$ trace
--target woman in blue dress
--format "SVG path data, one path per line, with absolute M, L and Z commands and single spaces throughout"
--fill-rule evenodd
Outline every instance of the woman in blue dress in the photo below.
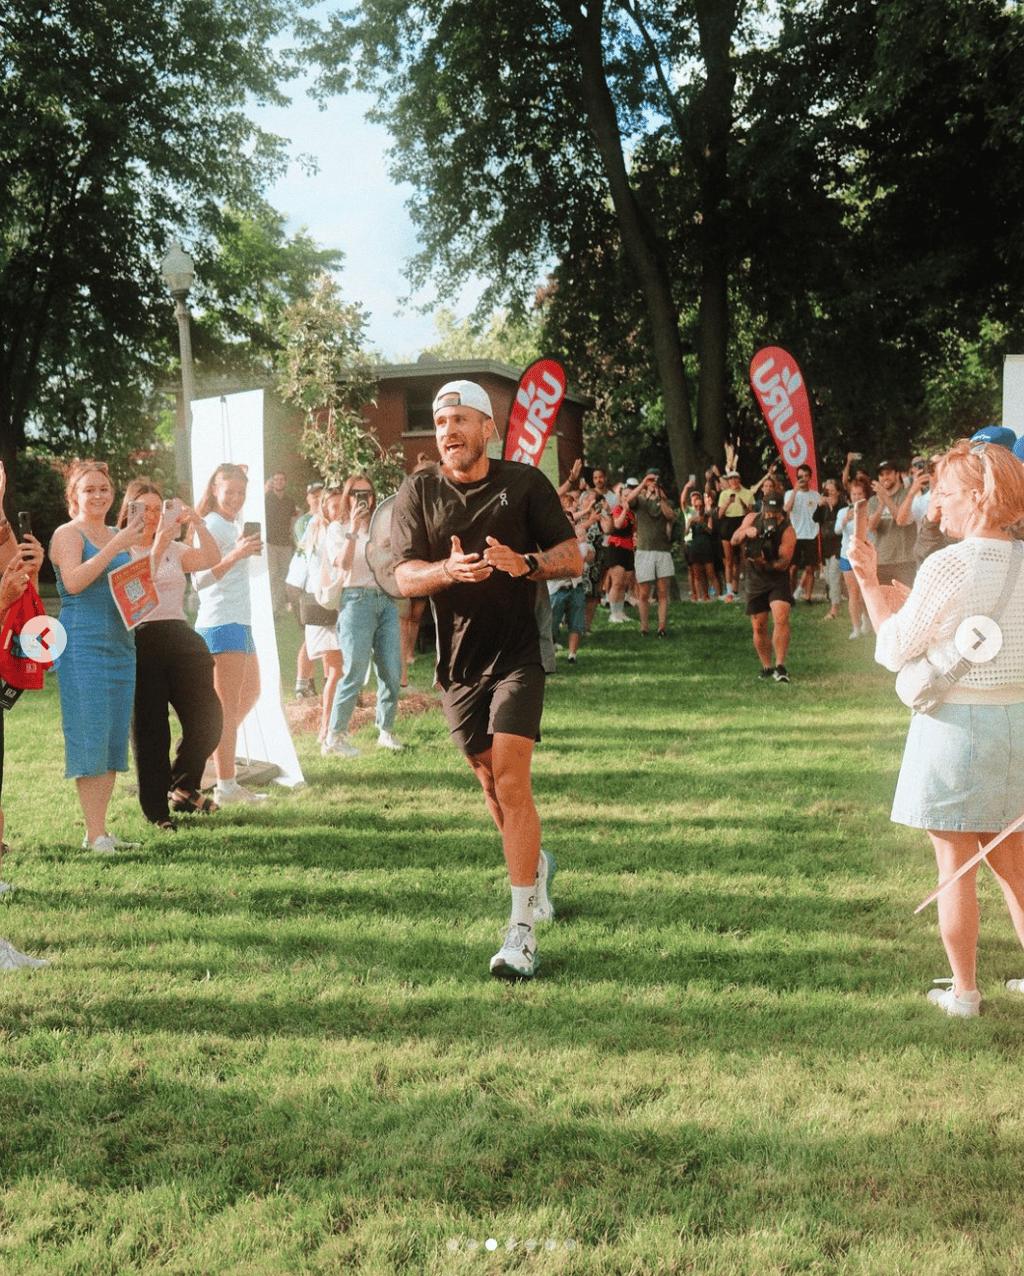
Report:
M 145 520 L 139 515 L 120 531 L 105 524 L 114 499 L 114 488 L 105 464 L 94 461 L 75 462 L 68 477 L 66 495 L 71 521 L 55 530 L 48 553 L 54 566 L 61 605 L 60 621 L 67 633 L 67 645 L 57 668 L 66 755 L 65 776 L 75 779 L 87 829 L 83 847 L 109 853 L 138 843 L 123 843 L 109 833 L 105 822 L 117 772 L 128 769 L 127 748 L 135 681 L 134 637 L 126 628 L 108 587 L 108 573 L 130 562 L 129 549 L 141 541 Z

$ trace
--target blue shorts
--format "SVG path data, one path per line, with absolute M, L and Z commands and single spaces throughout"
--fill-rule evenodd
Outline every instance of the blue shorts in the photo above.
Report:
M 240 651 L 245 654 L 254 654 L 256 650 L 253 640 L 251 626 L 233 623 L 205 628 L 197 628 L 197 632 L 213 655 Z
M 552 614 L 552 639 L 557 642 L 559 626 L 564 618 L 570 633 L 583 634 L 585 629 L 585 591 L 582 583 L 573 587 L 560 589 L 550 595 Z

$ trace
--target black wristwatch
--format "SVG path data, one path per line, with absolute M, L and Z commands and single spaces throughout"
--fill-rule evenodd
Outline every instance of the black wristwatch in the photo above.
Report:
M 536 572 L 539 565 L 538 560 L 533 554 L 527 554 L 523 556 L 528 568 L 526 575 L 530 575 Z

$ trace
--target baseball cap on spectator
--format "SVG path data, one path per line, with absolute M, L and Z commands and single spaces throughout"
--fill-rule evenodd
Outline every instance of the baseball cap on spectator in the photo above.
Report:
M 891 460 L 883 460 L 879 462 L 877 469 L 879 473 L 885 470 L 899 470 L 899 466 Z
M 1013 453 L 1020 461 L 1024 462 L 1024 435 L 1023 437 L 1018 438 L 1011 449 Z
M 724 478 L 728 479 L 734 477 L 740 478 L 740 476 L 738 471 L 734 469 L 730 469 L 724 474 Z
M 977 431 L 971 438 L 971 443 L 985 442 L 995 444 L 1013 450 L 1017 437 L 1014 431 L 1007 427 L 994 424 Z
M 628 488 L 635 488 L 639 486 L 639 481 L 634 477 L 630 477 L 625 480 L 624 486 Z
M 762 502 L 762 510 L 768 510 L 774 512 L 778 512 L 783 510 L 783 500 L 777 495 L 773 493 L 763 497 Z
M 324 484 L 318 480 L 307 485 L 306 492 L 310 493 L 324 489 Z
M 485 416 L 493 420 L 493 412 L 489 397 L 482 387 L 476 383 L 468 380 L 457 380 L 445 384 L 437 393 L 433 401 L 432 412 L 436 413 L 441 407 L 468 406 L 480 412 Z

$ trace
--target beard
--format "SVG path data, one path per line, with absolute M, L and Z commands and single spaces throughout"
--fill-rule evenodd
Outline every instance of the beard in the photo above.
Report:
M 454 471 L 465 472 L 473 468 L 486 452 L 486 439 L 469 439 L 463 441 L 455 452 L 446 452 L 443 463 L 446 468 Z

